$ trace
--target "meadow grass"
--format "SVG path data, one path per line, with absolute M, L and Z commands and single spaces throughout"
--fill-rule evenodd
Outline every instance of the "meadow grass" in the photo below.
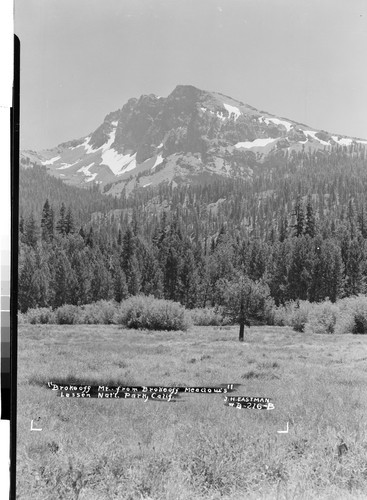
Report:
M 246 331 L 244 343 L 238 343 L 238 327 L 194 327 L 186 332 L 155 332 L 128 330 L 115 325 L 20 325 L 18 337 L 18 375 L 17 488 L 19 500 L 67 499 L 90 500 L 119 499 L 205 500 L 276 499 L 361 499 L 367 497 L 367 392 L 367 337 L 355 335 L 326 335 L 297 333 L 286 327 L 252 327 Z M 224 383 L 240 383 L 235 395 L 270 397 L 275 406 L 273 411 L 243 410 L 224 406 L 222 394 L 187 395 L 178 403 L 144 402 L 140 400 L 76 399 L 59 398 L 47 386 L 48 381 L 69 381 L 73 380 L 96 384 L 177 385 L 216 385 Z M 30 432 L 31 419 L 42 431 Z M 343 440 L 348 450 L 341 454 L 338 447 Z M 289 433 L 278 433 L 289 422 Z

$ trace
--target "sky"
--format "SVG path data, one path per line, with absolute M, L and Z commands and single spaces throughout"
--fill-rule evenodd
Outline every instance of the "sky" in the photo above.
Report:
M 205 90 L 217 91 L 275 115 L 292 119 L 329 132 L 367 139 L 367 0 L 15 0 L 15 32 L 21 40 L 21 148 L 37 150 L 53 147 L 62 142 L 85 136 L 98 127 L 108 113 L 122 107 L 129 98 L 152 93 L 165 97 L 179 84 L 190 84 Z

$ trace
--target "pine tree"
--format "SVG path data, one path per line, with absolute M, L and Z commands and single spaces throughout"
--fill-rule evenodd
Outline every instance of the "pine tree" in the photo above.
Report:
M 239 341 L 244 342 L 244 328 L 246 324 L 250 328 L 250 319 L 263 315 L 265 309 L 265 305 L 270 293 L 268 286 L 261 281 L 256 283 L 241 273 L 236 273 L 236 276 L 231 280 L 220 280 L 219 287 L 222 305 L 225 307 L 225 311 L 232 321 L 240 324 L 239 335 Z
M 125 274 L 121 268 L 118 267 L 114 269 L 113 278 L 113 282 L 114 300 L 118 302 L 120 302 L 126 298 L 128 297 L 128 290 L 126 278 Z
M 59 214 L 59 218 L 56 225 L 56 231 L 63 236 L 67 234 L 66 225 L 66 211 L 64 203 L 62 203 L 61 206 Z
M 362 205 L 359 211 L 357 218 L 358 226 L 361 233 L 362 237 L 366 239 L 367 237 L 367 223 L 366 210 L 364 205 Z
M 306 208 L 305 227 L 305 235 L 312 237 L 310 238 L 314 238 L 316 233 L 316 224 L 314 212 L 311 201 L 311 197 L 309 195 L 307 202 Z
M 86 245 L 93 249 L 94 245 L 94 233 L 92 225 L 89 230 L 88 235 L 86 237 Z
M 122 232 L 120 228 L 118 231 L 118 237 L 117 242 L 118 246 L 121 246 L 122 242 Z
M 75 229 L 74 219 L 72 211 L 71 206 L 69 206 L 67 212 L 65 216 L 65 234 L 70 234 L 74 233 Z
M 18 307 L 21 312 L 26 312 L 29 308 L 33 308 L 37 306 L 37 297 L 34 285 L 34 275 L 36 268 L 36 264 L 35 253 L 33 249 L 25 248 L 21 246 L 20 250 L 18 280 Z
M 64 250 L 57 248 L 51 260 L 51 268 L 53 273 L 52 280 L 52 287 L 54 296 L 52 306 L 54 307 L 58 307 L 69 302 L 70 295 L 69 297 L 70 284 L 74 278 L 69 260 L 68 259 Z
M 303 207 L 300 196 L 299 198 L 298 196 L 296 203 L 295 204 L 293 216 L 295 217 L 295 223 L 293 226 L 294 234 L 296 237 L 300 237 L 303 233 L 304 229 L 304 218 L 305 220 Z
M 32 211 L 29 216 L 26 219 L 24 223 L 24 231 L 23 240 L 25 244 L 31 247 L 35 248 L 37 244 L 38 238 L 38 230 L 35 219 Z
M 54 234 L 54 217 L 53 210 L 49 203 L 47 198 L 43 207 L 41 219 L 41 234 L 42 240 L 48 242 L 52 241 Z

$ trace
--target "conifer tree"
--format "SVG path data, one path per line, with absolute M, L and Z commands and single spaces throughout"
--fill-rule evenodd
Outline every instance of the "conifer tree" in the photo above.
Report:
M 51 268 L 53 272 L 52 281 L 52 287 L 54 296 L 53 301 L 53 307 L 58 307 L 64 304 L 69 303 L 69 295 L 70 283 L 73 279 L 73 275 L 70 263 L 68 259 L 64 250 L 60 248 L 57 248 L 56 251 L 52 257 L 52 261 Z
M 33 308 L 37 306 L 37 296 L 34 284 L 34 275 L 36 268 L 36 263 L 34 250 L 27 248 L 28 249 L 21 248 L 19 260 L 18 285 L 18 307 L 21 312 L 26 312 L 29 308 Z
M 122 232 L 120 228 L 119 227 L 118 233 L 118 237 L 117 242 L 118 246 L 121 246 L 122 242 Z
M 66 227 L 66 209 L 64 203 L 62 203 L 61 206 L 59 214 L 59 218 L 57 222 L 56 227 L 57 232 L 63 236 L 67 234 Z
M 310 238 L 314 238 L 316 234 L 316 224 L 314 212 L 311 201 L 311 197 L 309 195 L 307 202 L 306 208 L 305 227 L 305 235 L 312 237 Z
M 293 226 L 294 234 L 297 238 L 298 237 L 302 235 L 304 230 L 304 218 L 305 220 L 303 207 L 300 196 L 299 198 L 298 196 L 296 203 L 295 202 L 294 212 L 293 214 L 295 218 L 295 223 Z
M 54 217 L 53 210 L 49 203 L 47 198 L 43 207 L 41 219 L 41 234 L 42 240 L 48 242 L 52 240 L 54 235 Z
M 94 246 L 94 234 L 93 227 L 91 226 L 88 233 L 86 237 L 86 245 L 93 249 Z
M 126 298 L 128 297 L 128 290 L 126 278 L 125 274 L 121 268 L 119 267 L 118 267 L 114 269 L 113 276 L 113 282 L 114 300 L 118 302 L 120 302 Z
M 71 206 L 69 206 L 65 216 L 65 234 L 70 234 L 74 233 L 75 229 L 74 219 L 72 211 Z
M 35 219 L 33 213 L 34 212 L 31 212 L 24 222 L 24 231 L 23 240 L 25 244 L 31 247 L 35 248 L 37 244 L 38 238 L 38 230 Z

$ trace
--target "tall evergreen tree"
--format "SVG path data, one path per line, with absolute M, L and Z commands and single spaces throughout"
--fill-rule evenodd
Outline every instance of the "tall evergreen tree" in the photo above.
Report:
M 75 229 L 74 219 L 72 211 L 71 206 L 69 206 L 65 216 L 65 234 L 70 234 L 74 233 Z
M 304 223 L 305 219 L 303 205 L 300 197 L 298 197 L 295 204 L 293 216 L 295 217 L 295 222 L 293 226 L 294 234 L 296 237 L 300 237 L 303 233 L 304 229 Z
M 314 212 L 312 205 L 311 198 L 309 195 L 307 202 L 306 208 L 305 227 L 305 235 L 312 237 L 310 238 L 314 238 L 316 234 L 316 224 Z
M 23 240 L 25 244 L 31 247 L 35 248 L 37 244 L 38 238 L 38 230 L 35 219 L 32 211 L 27 218 L 25 220 L 24 225 L 24 229 Z
M 61 206 L 59 214 L 59 218 L 56 225 L 56 231 L 63 236 L 67 234 L 66 223 L 66 209 L 64 203 L 62 203 Z
M 52 240 L 54 235 L 54 217 L 53 210 L 49 203 L 47 198 L 43 207 L 41 219 L 41 234 L 42 240 L 48 242 Z

